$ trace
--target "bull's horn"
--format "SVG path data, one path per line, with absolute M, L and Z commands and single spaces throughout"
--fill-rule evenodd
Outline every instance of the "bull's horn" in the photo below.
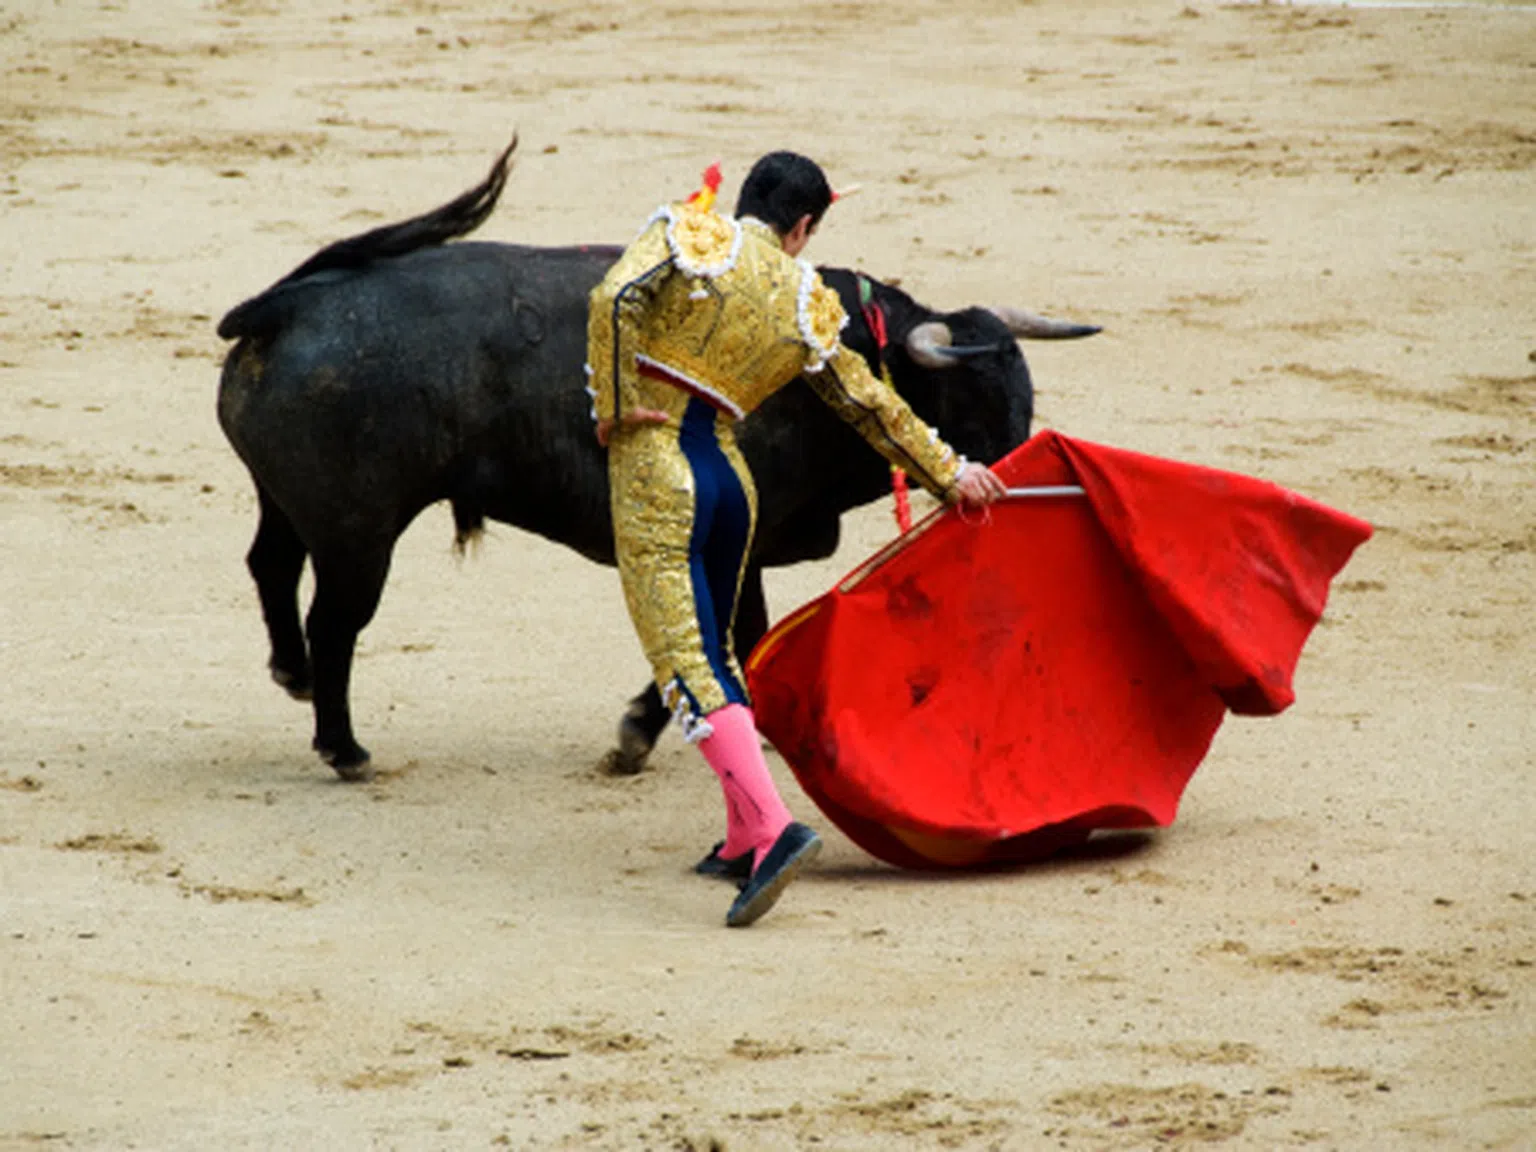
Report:
M 995 306 L 988 309 L 1002 321 L 1016 337 L 1036 339 L 1068 339 L 1089 336 L 1101 331 L 1101 327 L 1050 319 L 1015 308 L 1006 306 Z
M 928 321 L 917 325 L 910 330 L 905 340 L 906 351 L 916 363 L 929 368 L 946 368 L 955 366 L 955 358 L 945 350 L 952 342 L 952 336 L 946 324 L 938 321 Z

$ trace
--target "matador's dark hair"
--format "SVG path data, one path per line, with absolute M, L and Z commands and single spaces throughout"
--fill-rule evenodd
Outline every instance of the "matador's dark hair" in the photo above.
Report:
M 755 163 L 742 185 L 736 208 L 736 216 L 753 216 L 767 223 L 782 235 L 790 231 L 802 216 L 810 215 L 813 228 L 817 226 L 833 199 L 833 192 L 822 169 L 807 157 L 788 151 L 777 151 L 764 156 Z

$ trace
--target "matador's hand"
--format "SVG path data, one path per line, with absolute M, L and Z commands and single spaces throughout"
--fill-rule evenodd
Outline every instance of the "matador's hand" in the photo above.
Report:
M 953 494 L 957 502 L 969 507 L 982 507 L 1002 498 L 1006 493 L 1006 486 L 992 470 L 984 465 L 968 462 L 962 469 L 953 487 Z
M 621 419 L 624 424 L 664 424 L 669 418 L 666 412 L 652 409 L 639 408 L 626 411 Z M 600 445 L 607 447 L 609 443 L 615 423 L 613 419 L 599 419 L 595 427 L 595 433 Z

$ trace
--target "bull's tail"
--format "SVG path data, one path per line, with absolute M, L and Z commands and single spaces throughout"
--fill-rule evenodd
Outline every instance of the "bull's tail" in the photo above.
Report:
M 345 272 L 378 260 L 400 256 L 418 249 L 436 245 L 474 231 L 492 212 L 503 189 L 517 142 L 516 136 L 497 159 L 485 181 L 431 212 L 397 223 L 383 226 L 335 243 L 319 251 L 264 292 L 236 306 L 220 320 L 217 331 L 221 338 L 231 339 L 252 335 L 269 327 L 283 312 L 273 305 L 292 286 L 325 273 Z

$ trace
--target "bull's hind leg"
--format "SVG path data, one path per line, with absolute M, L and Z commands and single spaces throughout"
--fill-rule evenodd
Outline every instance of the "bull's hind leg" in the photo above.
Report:
M 350 717 L 349 688 L 357 637 L 375 614 L 388 571 L 393 541 L 350 549 L 336 549 L 314 554 L 315 593 L 306 624 L 314 675 L 315 750 L 345 781 L 366 780 L 371 776 L 368 751 L 355 740 Z
M 298 603 L 298 589 L 307 550 L 290 521 L 265 490 L 258 485 L 259 523 L 253 543 L 247 555 L 247 566 L 256 584 L 270 643 L 269 669 L 274 680 L 296 699 L 307 700 L 311 697 L 312 679 L 308 650 L 300 622 Z

